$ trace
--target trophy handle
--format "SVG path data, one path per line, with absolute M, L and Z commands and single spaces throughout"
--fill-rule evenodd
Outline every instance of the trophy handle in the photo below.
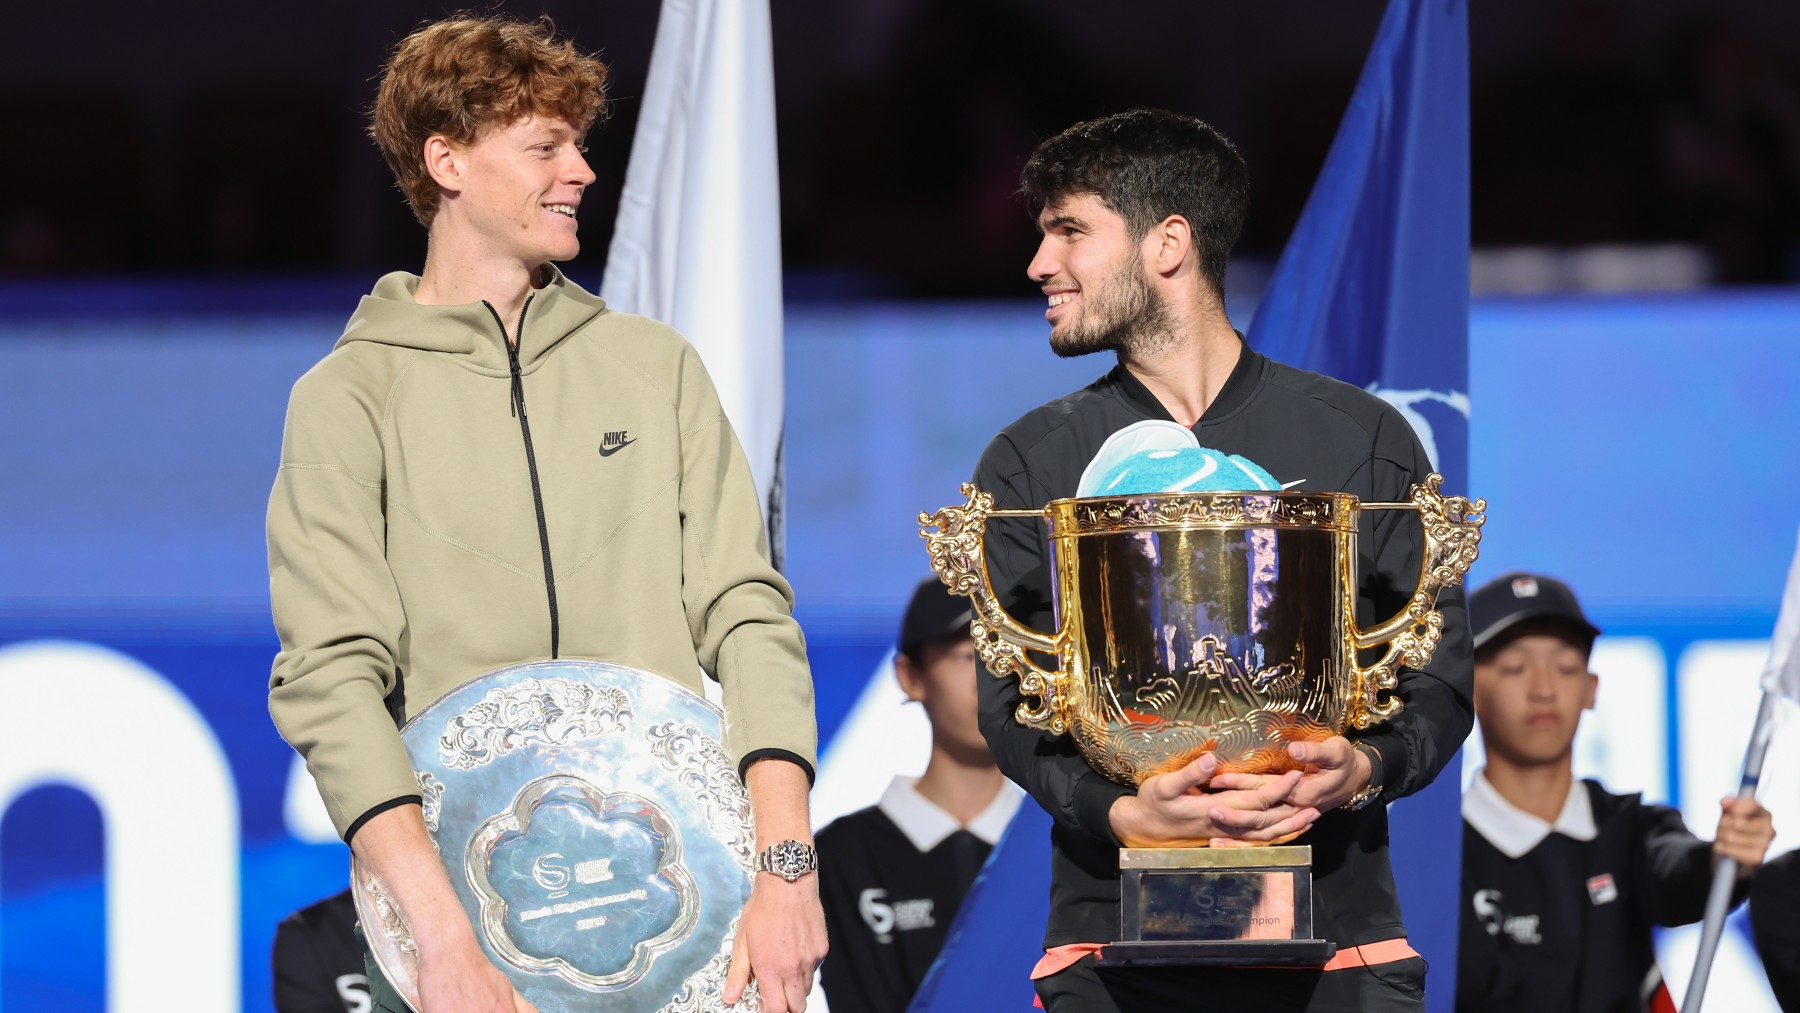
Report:
M 1426 540 L 1418 587 L 1404 609 L 1389 620 L 1366 631 L 1351 625 L 1357 650 L 1386 645 L 1384 656 L 1372 667 L 1355 666 L 1349 722 L 1355 729 L 1364 730 L 1399 713 L 1403 702 L 1391 694 L 1397 685 L 1397 667 L 1421 668 L 1429 662 L 1442 635 L 1443 616 L 1434 606 L 1441 590 L 1461 583 L 1478 554 L 1486 501 L 1441 495 L 1442 474 L 1432 473 L 1411 488 L 1410 503 L 1361 503 L 1360 509 L 1405 509 L 1418 511 Z
M 985 526 L 989 517 L 1044 517 L 1041 510 L 995 510 L 993 495 L 978 490 L 973 483 L 963 483 L 959 489 L 968 499 L 962 506 L 946 506 L 933 514 L 919 513 L 920 535 L 926 540 L 932 568 L 951 592 L 969 597 L 976 613 L 971 625 L 971 634 L 980 657 L 995 677 L 1018 676 L 1021 694 L 1038 699 L 1035 707 L 1029 699 L 1018 706 L 1015 717 L 1024 726 L 1060 734 L 1069 730 L 1064 710 L 1063 673 L 1044 669 L 1030 660 L 1028 650 L 1060 657 L 1062 637 L 1047 635 L 1015 620 L 999 602 L 988 573 L 984 551 Z

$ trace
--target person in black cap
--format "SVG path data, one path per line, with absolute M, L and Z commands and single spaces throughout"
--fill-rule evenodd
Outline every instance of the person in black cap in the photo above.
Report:
M 1573 779 L 1572 746 L 1582 711 L 1594 705 L 1599 678 L 1588 669 L 1592 646 L 1600 630 L 1588 620 L 1569 586 L 1547 576 L 1512 572 L 1478 588 L 1468 599 L 1475 649 L 1475 707 L 1487 761 L 1464 796 L 1463 894 L 1456 1004 L 1460 1013 L 1491 1011 L 1675 1011 L 1656 962 L 1650 926 L 1686 924 L 1702 919 L 1716 859 L 1729 857 L 1739 862 L 1739 901 L 1775 834 L 1769 813 L 1756 802 L 1727 797 L 1713 844 L 1694 837 L 1675 809 L 1608 792 L 1598 781 Z
M 923 707 L 933 735 L 930 760 L 922 777 L 895 777 L 878 804 L 837 819 L 817 834 L 820 886 L 831 946 L 821 971 L 827 1001 L 844 1013 L 900 1013 L 906 1008 L 942 946 L 960 903 L 1019 805 L 1023 794 L 999 773 L 977 723 L 977 658 L 970 633 L 971 609 L 967 597 L 952 596 L 935 577 L 917 586 L 902 622 L 894 667 L 904 693 Z

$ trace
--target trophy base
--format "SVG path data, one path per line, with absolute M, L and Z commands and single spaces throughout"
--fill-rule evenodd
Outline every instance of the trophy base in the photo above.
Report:
M 1321 967 L 1336 953 L 1336 944 L 1322 939 L 1299 940 L 1157 941 L 1116 942 L 1103 947 L 1097 954 L 1097 967 L 1156 966 L 1274 966 Z
M 1102 966 L 1157 965 L 1322 966 L 1336 952 L 1334 943 L 1313 937 L 1311 851 L 1309 846 L 1269 847 L 1217 848 L 1121 849 L 1120 855 L 1121 885 L 1120 940 L 1105 947 L 1097 957 Z

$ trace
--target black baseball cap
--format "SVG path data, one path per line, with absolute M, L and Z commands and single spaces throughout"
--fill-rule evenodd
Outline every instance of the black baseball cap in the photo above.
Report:
M 925 580 L 917 587 L 905 612 L 899 633 L 898 648 L 901 653 L 911 655 L 927 644 L 959 635 L 969 636 L 969 625 L 973 618 L 973 607 L 968 597 L 951 593 L 939 579 L 933 577 Z
M 1547 576 L 1525 572 L 1512 572 L 1497 578 L 1476 589 L 1468 596 L 1468 607 L 1475 648 L 1479 650 L 1504 632 L 1520 623 L 1533 620 L 1554 620 L 1565 624 L 1590 640 L 1600 635 L 1601 630 L 1587 619 L 1574 593 L 1567 584 Z

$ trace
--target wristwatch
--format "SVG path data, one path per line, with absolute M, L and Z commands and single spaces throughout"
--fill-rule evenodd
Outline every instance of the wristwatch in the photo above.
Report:
M 1353 749 L 1364 754 L 1370 762 L 1370 782 L 1366 787 L 1359 791 L 1338 808 L 1348 811 L 1359 811 L 1379 799 L 1384 787 L 1384 762 L 1378 749 L 1367 743 L 1357 739 L 1351 743 Z
M 756 872 L 771 872 L 791 883 L 805 875 L 818 871 L 817 853 L 814 847 L 796 840 L 789 839 L 776 843 L 756 855 L 754 868 Z

